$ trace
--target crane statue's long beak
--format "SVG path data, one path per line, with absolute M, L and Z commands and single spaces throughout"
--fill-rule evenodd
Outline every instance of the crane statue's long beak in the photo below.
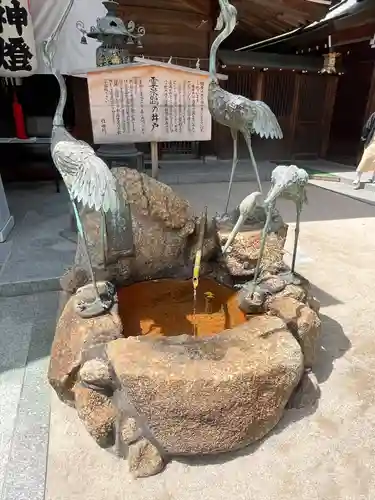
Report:
M 240 203 L 239 207 L 239 211 L 240 215 L 234 227 L 231 232 L 225 245 L 222 249 L 222 252 L 225 253 L 228 249 L 245 222 L 248 217 L 252 214 L 257 206 L 263 205 L 262 198 L 262 194 L 259 192 L 254 192 L 249 195 Z
M 234 240 L 244 223 L 246 219 L 246 216 L 242 214 L 241 213 L 236 223 L 229 236 L 225 245 L 222 250 L 223 255 L 228 249 Z
M 276 184 L 274 185 L 273 185 L 268 193 L 264 202 L 264 204 L 266 207 L 274 203 L 279 196 L 283 193 L 287 186 L 283 184 Z

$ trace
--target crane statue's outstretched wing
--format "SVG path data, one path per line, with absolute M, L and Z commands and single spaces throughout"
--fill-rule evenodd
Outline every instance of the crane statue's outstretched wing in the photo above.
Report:
M 119 201 L 116 186 L 116 180 L 104 162 L 98 157 L 90 146 L 82 141 L 73 142 L 67 141 L 59 141 L 53 149 L 52 154 L 53 159 L 65 182 L 72 198 L 86 206 L 97 211 L 117 213 L 119 209 Z
M 267 104 L 262 101 L 250 101 L 251 103 L 252 110 L 255 115 L 251 124 L 250 123 L 251 131 L 257 133 L 261 137 L 275 139 L 283 139 L 283 134 L 281 128 L 275 115 L 272 111 Z
M 223 104 L 225 120 L 224 124 L 228 126 L 232 123 L 237 126 L 236 128 L 241 129 L 241 124 L 248 129 L 249 133 L 255 133 L 265 138 L 278 139 L 283 139 L 283 134 L 281 128 L 275 115 L 266 103 L 262 101 L 253 101 L 241 95 L 234 95 L 220 89 L 220 94 Z

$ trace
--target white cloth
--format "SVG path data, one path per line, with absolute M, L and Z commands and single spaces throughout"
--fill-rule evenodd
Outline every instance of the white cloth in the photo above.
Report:
M 357 173 L 374 172 L 374 176 L 375 174 L 375 136 L 374 136 L 369 145 L 365 148 L 360 162 L 356 170 Z
M 19 0 L 19 4 L 14 4 L 9 0 L 0 1 L 0 21 L 2 28 L 0 49 L 2 53 L 0 57 L 0 77 L 25 77 L 30 76 L 37 71 L 37 60 L 32 19 L 29 8 L 28 0 Z M 18 20 L 18 27 L 13 16 L 14 10 L 18 11 L 21 17 Z M 19 44 L 11 43 L 12 38 L 18 40 Z M 26 19 L 24 17 L 25 10 L 27 14 Z M 16 51 L 11 53 L 10 48 Z M 21 70 L 21 65 L 25 68 Z
M 72 8 L 59 36 L 57 49 L 54 61 L 54 67 L 59 70 L 64 74 L 70 74 L 78 70 L 84 70 L 96 67 L 96 50 L 99 44 L 96 40 L 86 37 L 87 44 L 81 44 L 82 34 L 77 28 L 76 24 L 78 21 L 82 22 L 86 31 L 90 31 L 91 26 L 96 26 L 97 18 L 103 17 L 107 12 L 101 0 L 75 0 L 73 4 Z M 68 0 L 30 0 L 30 10 L 33 21 L 38 60 L 38 73 L 47 74 L 50 72 L 45 65 L 41 55 L 41 44 L 45 39 L 49 37 L 57 25 L 70 1 Z

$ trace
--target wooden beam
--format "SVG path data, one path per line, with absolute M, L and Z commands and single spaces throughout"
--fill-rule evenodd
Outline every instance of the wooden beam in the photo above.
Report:
M 160 23 L 181 24 L 198 27 L 202 20 L 208 20 L 208 15 L 205 15 L 187 11 L 163 9 L 149 7 L 129 6 L 120 5 L 118 9 L 118 14 L 123 20 L 131 19 L 144 25 L 148 23 Z
M 199 13 L 208 13 L 209 11 L 206 0 L 157 0 L 118 0 L 121 8 L 132 8 L 137 6 L 153 10 L 157 9 L 166 10 L 183 11 L 187 11 Z
M 286 12 L 285 13 L 297 14 L 295 13 L 308 13 L 311 18 L 310 12 L 316 10 L 316 6 L 305 5 L 303 9 L 301 0 L 290 0 L 286 1 L 280 0 L 251 0 L 251 3 L 259 5 L 262 9 L 266 8 L 271 9 L 274 13 L 275 9 L 278 13 Z M 314 20 L 318 20 L 319 14 L 318 13 Z M 322 10 L 324 16 L 324 9 L 319 9 L 321 14 Z M 249 1 L 248 4 L 253 7 Z
M 180 0 L 177 2 L 173 2 L 173 4 L 178 3 L 179 3 L 194 11 L 198 13 L 209 14 L 209 6 L 207 1 L 205 0 Z
M 282 22 L 287 23 L 295 27 L 299 27 L 299 26 L 307 24 L 308 20 L 308 17 L 306 16 L 302 18 L 299 14 L 292 14 L 294 15 L 289 14 L 281 13 L 283 14 L 278 14 L 276 17 L 282 21 Z
M 353 43 L 357 43 L 368 39 L 369 41 L 375 32 L 375 20 L 362 25 L 335 32 L 332 35 L 332 45 L 334 46 L 347 45 Z
M 286 27 L 287 23 L 277 17 L 279 16 L 271 13 L 269 17 L 265 15 L 262 16 L 249 11 L 246 18 L 243 21 L 251 26 L 254 24 L 254 20 L 258 21 L 257 22 L 257 27 L 261 27 L 270 26 L 271 30 L 273 30 L 276 34 L 282 32 Z
M 259 52 L 239 52 L 227 50 L 219 50 L 219 56 L 221 61 L 229 67 L 235 67 L 242 66 L 243 68 L 256 67 L 265 68 L 265 67 L 277 69 L 292 70 L 305 70 L 316 73 L 322 68 L 322 60 L 320 56 L 315 57 L 311 56 L 300 56 L 296 55 Z
M 338 82 L 339 77 L 335 76 L 328 76 L 324 103 L 324 107 L 322 121 L 322 138 L 320 150 L 320 158 L 326 158 L 330 141 L 330 134 L 335 103 L 337 90 Z
M 192 59 L 198 58 L 203 59 L 207 57 L 207 42 L 203 32 L 199 38 L 196 36 L 182 37 L 177 34 L 168 35 L 152 34 L 146 35 L 143 42 L 144 48 L 142 52 L 138 51 L 139 52 L 150 58 L 156 57 L 182 57 Z
M 328 7 L 324 5 L 319 5 L 318 3 L 308 2 L 304 0 L 282 0 L 281 3 L 291 7 L 300 12 L 304 13 L 308 13 L 315 17 L 315 21 L 320 19 L 328 12 Z
M 242 20 L 242 25 L 246 27 L 245 31 L 248 32 L 250 31 L 253 34 L 262 38 L 268 38 L 278 34 L 279 32 L 280 31 L 275 32 L 272 28 L 271 30 L 266 26 L 264 22 L 260 22 L 260 26 L 250 21 L 246 21 Z
M 308 2 L 317 3 L 315 4 L 320 4 L 328 6 L 331 6 L 332 2 L 331 0 L 305 0 Z
M 299 108 L 300 94 L 302 75 L 298 73 L 295 76 L 295 81 L 294 96 L 290 118 L 289 137 L 287 149 L 290 156 L 292 156 L 294 144 L 297 125 L 298 119 Z
M 181 23 L 179 24 L 147 22 L 147 20 L 143 25 L 145 26 L 146 32 L 144 39 L 145 40 L 147 39 L 147 35 L 152 34 L 165 34 L 166 36 L 179 34 L 182 38 L 187 36 L 190 37 L 196 37 L 207 36 L 210 31 L 210 29 L 207 22 L 204 26 L 198 27 L 194 25 L 185 24 Z

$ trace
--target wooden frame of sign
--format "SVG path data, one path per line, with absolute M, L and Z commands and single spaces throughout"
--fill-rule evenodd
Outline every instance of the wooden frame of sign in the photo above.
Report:
M 148 59 L 136 58 L 133 64 L 97 68 L 85 72 L 87 75 L 94 142 L 102 144 L 115 143 L 128 143 L 151 142 L 152 177 L 158 178 L 158 142 L 179 141 L 209 141 L 211 137 L 211 128 L 212 122 L 207 100 L 209 72 Z M 226 75 L 218 75 L 222 79 L 226 79 Z

